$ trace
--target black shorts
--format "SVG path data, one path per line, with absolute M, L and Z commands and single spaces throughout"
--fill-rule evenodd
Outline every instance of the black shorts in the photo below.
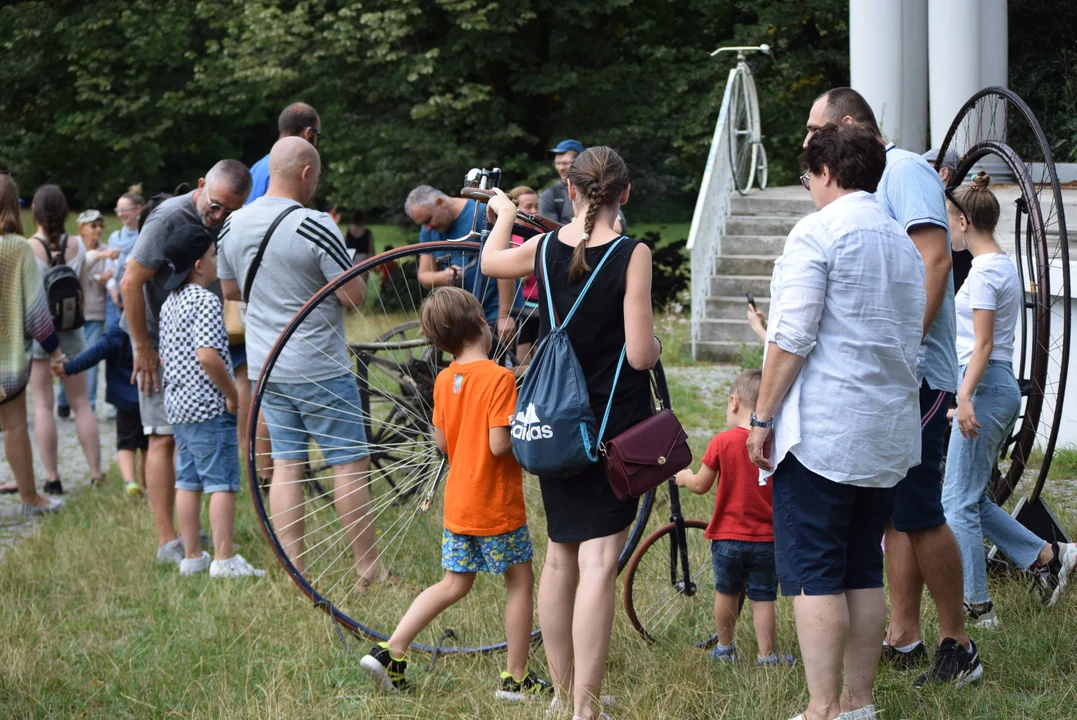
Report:
M 886 522 L 891 512 L 893 489 L 860 487 L 831 481 L 805 468 L 792 453 L 788 452 L 772 477 L 774 538 L 777 571 L 783 595 L 794 596 L 802 594 L 816 596 L 841 594 L 847 590 L 883 588 L 883 555 L 881 545 Z
M 518 344 L 533 344 L 538 338 L 540 327 L 540 322 L 538 312 L 536 311 L 521 318 L 521 325 L 517 340 Z
M 138 407 L 132 409 L 117 409 L 116 422 L 117 450 L 127 451 L 148 450 L 148 438 L 144 433 L 141 417 Z
M 920 464 L 909 469 L 905 478 L 896 486 L 891 522 L 895 529 L 902 532 L 913 532 L 931 529 L 946 524 L 946 519 L 942 501 L 943 463 L 945 449 L 947 444 L 949 422 L 946 414 L 952 403 L 953 394 L 932 389 L 924 382 L 921 386 L 919 397 L 921 420 L 921 439 L 922 447 Z

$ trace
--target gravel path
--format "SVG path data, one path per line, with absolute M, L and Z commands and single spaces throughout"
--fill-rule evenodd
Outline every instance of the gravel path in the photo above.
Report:
M 65 491 L 64 499 L 68 503 L 72 502 L 74 494 L 89 484 L 90 475 L 86 460 L 76 436 L 73 418 L 57 419 L 59 470 Z M 18 494 L 0 496 L 0 558 L 20 538 L 33 532 L 39 519 L 20 515 Z M 104 379 L 103 371 L 98 386 L 97 417 L 101 441 L 103 470 L 107 470 L 115 462 L 115 420 L 107 419 L 111 406 L 104 402 Z M 37 450 L 33 434 L 33 408 L 31 390 L 27 388 L 27 411 L 31 441 L 34 446 L 34 460 L 35 474 L 39 492 L 45 480 L 44 468 Z M 3 447 L 0 443 L 0 482 L 6 483 L 14 481 Z

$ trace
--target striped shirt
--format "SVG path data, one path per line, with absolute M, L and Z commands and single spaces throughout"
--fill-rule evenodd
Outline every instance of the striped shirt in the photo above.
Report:
M 26 238 L 16 234 L 0 236 L 0 386 L 7 397 L 14 397 L 26 386 L 29 374 L 28 339 L 35 338 L 50 353 L 57 347 L 58 341 L 47 305 L 42 277 L 38 270 L 33 252 Z
M 249 377 L 256 380 L 277 338 L 301 307 L 319 290 L 351 267 L 350 257 L 339 229 L 326 213 L 304 208 L 288 214 L 273 233 L 255 277 L 246 310 L 246 343 Z M 349 356 L 344 341 L 344 310 L 337 298 L 332 295 L 299 327 L 276 362 L 272 376 L 274 382 L 289 383 L 313 382 L 334 378 L 349 372 Z M 284 210 L 299 203 L 287 198 L 263 196 L 231 215 L 222 227 L 218 239 L 218 275 L 222 280 L 234 279 L 241 289 L 245 287 L 248 271 L 269 227 Z

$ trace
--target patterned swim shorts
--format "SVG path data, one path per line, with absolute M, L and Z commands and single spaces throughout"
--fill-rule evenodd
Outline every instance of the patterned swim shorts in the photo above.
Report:
M 448 571 L 463 573 L 485 572 L 496 575 L 502 574 L 511 565 L 528 562 L 532 559 L 532 546 L 527 524 L 518 529 L 504 534 L 489 536 L 479 536 L 456 534 L 444 528 L 442 547 L 442 568 Z

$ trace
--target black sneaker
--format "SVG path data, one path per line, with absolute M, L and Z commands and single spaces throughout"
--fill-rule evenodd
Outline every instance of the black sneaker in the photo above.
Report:
M 529 670 L 522 680 L 518 681 L 513 678 L 509 672 L 501 672 L 501 685 L 499 690 L 495 692 L 495 699 L 513 701 L 522 701 L 539 698 L 544 698 L 553 692 L 552 685 L 547 681 L 540 678 Z
M 991 629 L 999 627 L 1000 623 L 991 601 L 980 605 L 976 605 L 968 603 L 964 603 L 964 608 L 968 621 L 975 627 Z
M 916 645 L 913 649 L 907 652 L 903 652 L 889 645 L 884 645 L 881 661 L 893 669 L 901 671 L 906 671 L 922 665 L 928 661 L 928 656 L 925 648 L 922 642 Z
M 65 493 L 60 479 L 53 481 L 46 481 L 43 486 L 43 492 L 50 495 L 61 495 Z
M 399 692 L 407 689 L 408 685 L 405 675 L 407 664 L 406 659 L 393 659 L 387 643 L 382 642 L 372 648 L 370 652 L 360 660 L 360 666 L 379 689 L 389 692 Z
M 69 406 L 57 405 L 57 416 L 60 418 L 69 418 L 71 414 L 71 410 Z
M 1054 542 L 1052 546 L 1054 553 L 1054 558 L 1046 565 L 1035 564 L 1029 569 L 1034 579 L 1033 587 L 1039 591 L 1043 604 L 1050 607 L 1056 604 L 1062 593 L 1066 589 L 1068 577 L 1077 566 L 1077 547 L 1072 544 Z
M 983 669 L 978 656 L 978 649 L 970 638 L 971 652 L 952 638 L 945 638 L 937 649 L 932 667 L 915 681 L 915 688 L 921 688 L 928 684 L 936 684 L 953 683 L 959 687 L 979 680 L 983 674 Z

